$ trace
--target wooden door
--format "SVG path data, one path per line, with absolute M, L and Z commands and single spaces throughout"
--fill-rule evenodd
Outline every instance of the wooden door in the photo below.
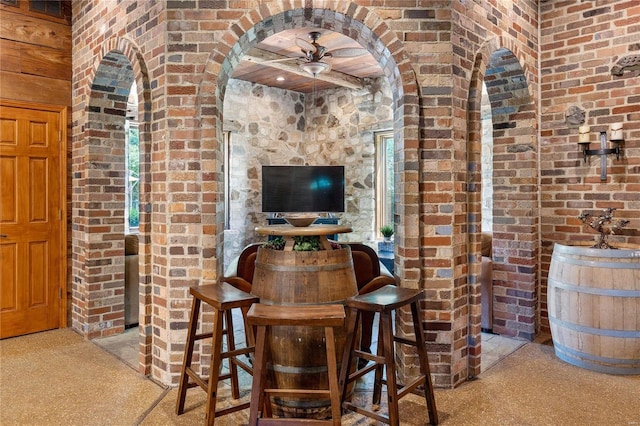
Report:
M 56 328 L 61 324 L 62 273 L 65 262 L 62 242 L 63 228 L 62 187 L 63 175 L 60 168 L 64 165 L 61 122 L 63 114 L 56 111 L 37 110 L 0 105 L 0 178 L 1 182 L 0 229 L 0 277 L 1 281 L 0 320 L 0 338 L 4 338 Z

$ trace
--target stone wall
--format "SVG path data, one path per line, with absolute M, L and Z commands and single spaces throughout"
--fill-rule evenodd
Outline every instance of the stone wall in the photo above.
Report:
M 247 245 L 265 239 L 254 232 L 254 227 L 265 225 L 268 214 L 261 211 L 261 165 L 345 165 L 345 212 L 336 214 L 341 224 L 350 224 L 355 232 L 339 235 L 341 241 L 372 241 L 375 237 L 374 223 L 375 215 L 375 154 L 374 131 L 390 129 L 392 125 L 391 96 L 388 85 L 381 79 L 368 80 L 364 90 L 334 89 L 305 94 L 257 85 L 239 80 L 231 80 L 228 85 L 225 100 L 225 131 L 231 132 L 230 153 L 230 226 L 225 231 L 225 271 L 233 258 Z

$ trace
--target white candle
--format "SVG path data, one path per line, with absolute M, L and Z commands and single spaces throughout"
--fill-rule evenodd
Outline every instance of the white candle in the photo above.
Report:
M 579 143 L 588 143 L 590 142 L 589 137 L 590 127 L 587 125 L 583 125 L 578 128 L 579 132 Z
M 610 139 L 613 140 L 622 140 L 623 138 L 622 130 L 623 126 L 622 123 L 614 123 L 610 125 Z

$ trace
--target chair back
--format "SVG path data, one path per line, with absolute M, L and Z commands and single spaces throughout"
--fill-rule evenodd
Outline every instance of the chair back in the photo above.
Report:
M 358 288 L 360 288 L 368 283 L 376 277 L 380 276 L 380 262 L 377 254 L 373 248 L 361 243 L 346 243 L 351 249 L 354 267 Z
M 263 245 L 263 243 L 253 243 L 244 248 L 240 255 L 238 259 L 237 270 L 237 276 L 242 278 L 248 282 L 252 283 L 255 267 L 255 262 L 257 255 L 257 251 L 259 247 Z

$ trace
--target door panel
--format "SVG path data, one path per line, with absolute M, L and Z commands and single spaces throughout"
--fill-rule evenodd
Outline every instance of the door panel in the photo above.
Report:
M 2 270 L 0 313 L 0 337 L 3 338 L 56 328 L 61 324 L 60 317 L 61 272 L 65 261 L 61 253 L 62 224 L 61 195 L 60 123 L 61 115 L 56 112 L 4 106 L 0 106 L 0 166 L 2 206 L 0 210 L 0 262 Z
M 16 310 L 18 305 L 17 300 L 17 244 L 2 244 L 0 247 L 0 255 L 2 259 L 1 279 L 2 277 L 1 293 L 0 308 L 2 312 Z

